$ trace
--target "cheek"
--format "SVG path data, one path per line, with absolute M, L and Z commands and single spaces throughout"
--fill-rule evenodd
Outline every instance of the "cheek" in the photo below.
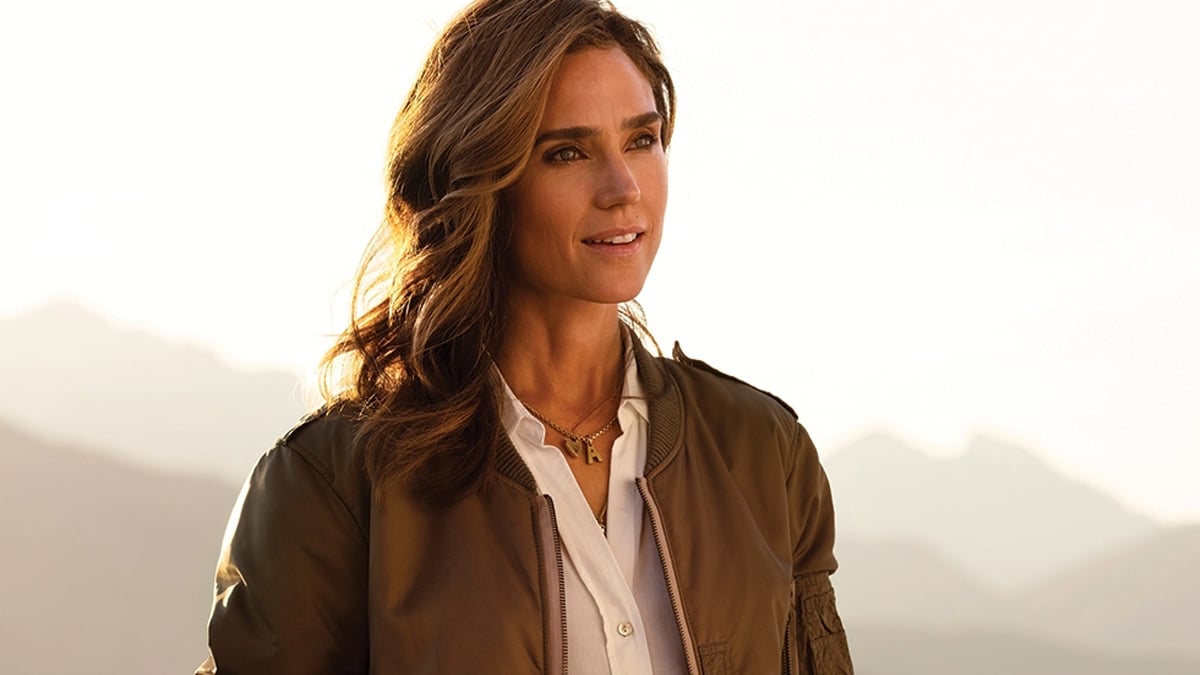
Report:
M 654 215 L 657 222 L 661 222 L 664 216 L 668 193 L 668 182 L 665 164 L 657 168 L 648 175 L 642 185 L 642 195 L 648 206 L 654 210 Z
M 507 258 L 513 270 L 522 276 L 541 276 L 537 270 L 546 265 L 547 252 L 561 247 L 561 224 L 565 219 L 560 198 L 554 190 L 527 190 L 513 197 L 511 214 L 512 218 Z
M 528 238 L 551 239 L 556 228 L 561 228 L 563 223 L 569 221 L 573 209 L 571 185 L 562 185 L 562 181 L 532 180 L 513 196 L 513 216 L 514 234 L 525 233 Z

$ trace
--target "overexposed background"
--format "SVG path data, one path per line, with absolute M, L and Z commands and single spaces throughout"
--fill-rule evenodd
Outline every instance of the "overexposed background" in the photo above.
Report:
M 680 91 L 666 240 L 642 300 L 660 344 L 678 339 L 688 353 L 786 398 L 826 453 L 877 431 L 942 459 L 955 457 L 979 435 L 1025 448 L 1059 475 L 1087 484 L 1163 527 L 1200 521 L 1200 197 L 1200 5 L 1184 0 L 1017 0 L 1006 3 L 874 0 L 722 3 L 627 0 L 617 6 L 654 26 Z M 390 123 L 438 29 L 461 5 L 457 1 L 325 3 L 221 0 L 207 3 L 51 1 L 7 4 L 0 12 L 0 284 L 0 317 L 14 320 L 63 299 L 84 305 L 119 327 L 210 350 L 227 366 L 306 377 L 346 318 L 347 283 L 382 211 L 384 147 Z M 241 475 L 254 458 L 231 460 L 227 475 Z

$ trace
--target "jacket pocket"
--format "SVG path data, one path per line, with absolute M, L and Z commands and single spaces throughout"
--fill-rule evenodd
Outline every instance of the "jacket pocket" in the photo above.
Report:
M 813 641 L 810 645 L 810 652 L 812 659 L 814 675 L 853 675 L 853 668 L 844 631 L 828 635 Z
M 797 645 L 805 657 L 799 663 L 806 663 L 810 668 L 804 669 L 798 664 L 795 672 L 816 675 L 853 675 L 853 668 L 845 632 L 837 610 L 835 596 L 827 574 L 798 579 L 798 601 L 795 606 L 799 614 L 797 639 L 804 642 Z
M 698 648 L 702 675 L 734 675 L 730 661 L 729 647 L 726 642 L 701 645 Z

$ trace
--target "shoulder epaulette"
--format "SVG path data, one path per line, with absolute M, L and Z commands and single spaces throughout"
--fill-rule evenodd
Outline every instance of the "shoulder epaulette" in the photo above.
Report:
M 278 439 L 278 443 L 284 445 L 288 444 L 293 436 L 302 429 L 326 414 L 329 410 L 329 405 L 323 405 L 309 412 L 299 419 L 292 428 L 287 431 Z
M 679 363 L 699 369 L 725 379 L 742 384 L 768 396 L 773 399 L 786 409 L 794 418 L 798 419 L 798 415 L 788 403 L 776 395 L 717 369 L 702 360 L 691 358 L 684 353 L 678 341 L 675 341 L 672 353 L 672 358 Z

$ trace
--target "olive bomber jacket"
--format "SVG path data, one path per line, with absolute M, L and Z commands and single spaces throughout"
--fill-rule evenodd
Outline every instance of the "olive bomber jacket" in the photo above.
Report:
M 551 500 L 537 490 L 533 477 L 503 433 L 498 441 L 496 470 L 479 493 L 449 507 L 433 509 L 400 488 L 374 499 L 359 447 L 353 443 L 354 421 L 326 411 L 301 422 L 264 455 L 248 479 L 230 520 L 216 574 L 216 595 L 209 626 L 210 656 L 196 674 L 245 675 L 531 673 L 566 675 L 568 641 L 560 543 Z M 829 487 L 812 442 L 789 408 L 769 395 L 683 355 L 676 345 L 675 361 L 651 357 L 635 340 L 635 353 L 648 400 L 650 418 L 647 465 L 639 486 L 660 552 L 690 675 L 853 674 L 853 668 L 829 578 L 834 569 L 834 518 Z

